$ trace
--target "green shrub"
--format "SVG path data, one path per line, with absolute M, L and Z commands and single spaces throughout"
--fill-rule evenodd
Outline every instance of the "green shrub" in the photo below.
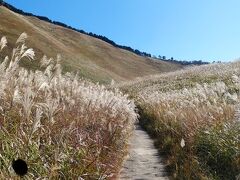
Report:
M 196 143 L 196 149 L 199 160 L 212 175 L 217 179 L 227 179 L 225 180 L 234 179 L 240 172 L 240 138 L 239 134 L 240 130 L 240 123 L 236 122 L 232 124 L 229 123 L 222 125 L 217 126 L 207 131 L 200 131 Z

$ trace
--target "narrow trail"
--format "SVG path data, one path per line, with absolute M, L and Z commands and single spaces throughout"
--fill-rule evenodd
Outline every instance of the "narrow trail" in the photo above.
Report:
M 145 131 L 138 125 L 137 125 L 133 136 L 130 142 L 130 151 L 126 161 L 125 162 L 122 170 L 120 174 L 120 180 L 167 180 L 168 178 L 165 171 L 165 167 L 162 162 L 161 158 L 158 156 L 158 152 L 156 148 L 154 146 L 153 141 Z

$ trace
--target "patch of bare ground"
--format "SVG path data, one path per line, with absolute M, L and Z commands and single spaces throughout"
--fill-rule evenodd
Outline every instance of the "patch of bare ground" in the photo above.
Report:
M 161 158 L 158 154 L 158 150 L 154 147 L 154 145 L 153 141 L 145 131 L 138 125 L 137 125 L 131 140 L 130 143 L 130 149 L 129 154 L 125 162 L 122 170 L 120 174 L 120 180 L 166 180 L 168 179 L 167 174 L 165 170 L 165 167 Z

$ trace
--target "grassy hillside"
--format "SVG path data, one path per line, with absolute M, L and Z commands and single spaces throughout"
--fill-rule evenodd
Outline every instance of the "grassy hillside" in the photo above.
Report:
M 119 81 L 130 80 L 137 77 L 142 76 L 159 73 L 159 72 L 174 71 L 182 66 L 166 62 L 164 62 L 142 57 L 130 52 L 115 47 L 101 40 L 76 32 L 72 30 L 48 23 L 49 22 L 42 21 L 35 17 L 24 16 L 13 12 L 4 7 L 0 6 L 0 34 L 3 36 L 7 36 L 9 42 L 8 46 L 13 47 L 16 39 L 22 32 L 26 32 L 30 37 L 27 43 L 30 47 L 33 47 L 36 53 L 36 59 L 40 59 L 45 53 L 49 57 L 55 57 L 59 52 L 62 57 L 62 64 L 65 71 L 80 71 L 80 75 L 91 79 L 95 81 L 105 82 L 109 82 L 113 79 Z M 33 68 L 37 68 L 37 62 L 33 64 L 27 62 L 23 62 L 24 65 Z
M 160 151 L 166 155 L 168 160 L 167 163 L 170 171 L 175 179 L 208 179 L 225 180 L 235 179 L 240 174 L 240 138 L 239 134 L 240 130 L 239 112 L 240 94 L 240 61 L 236 62 L 223 64 L 213 64 L 194 67 L 150 77 L 146 77 L 130 82 L 118 85 L 126 92 L 128 92 L 135 100 L 135 102 L 139 108 L 140 117 L 140 123 L 156 140 L 156 144 Z

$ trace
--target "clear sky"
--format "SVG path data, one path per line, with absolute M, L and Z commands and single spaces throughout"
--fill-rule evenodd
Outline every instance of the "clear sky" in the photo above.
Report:
M 46 16 L 53 20 L 62 22 L 73 27 L 105 36 L 119 44 L 124 45 L 150 53 L 154 55 L 164 55 L 168 58 L 172 57 L 183 60 L 203 60 L 207 61 L 220 60 L 229 61 L 240 57 L 240 0 L 59 0 L 34 0 L 30 1 L 18 0 L 4 0 L 7 2 L 25 11 L 38 15 Z

